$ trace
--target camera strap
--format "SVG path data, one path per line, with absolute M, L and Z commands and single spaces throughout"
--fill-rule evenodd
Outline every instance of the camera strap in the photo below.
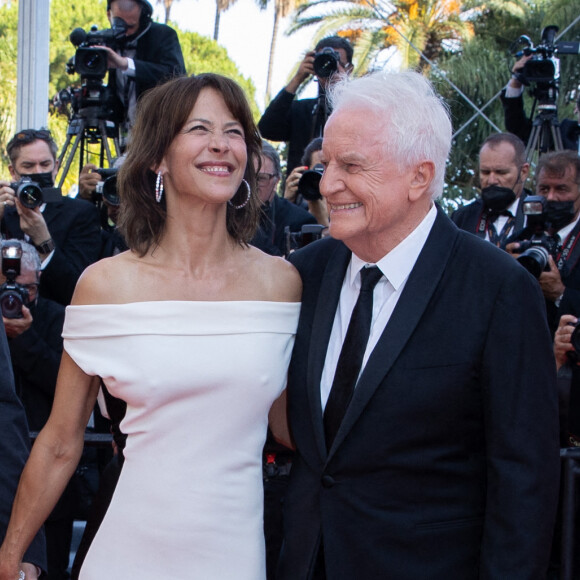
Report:
M 499 233 L 498 233 L 494 223 L 498 216 L 498 215 L 485 210 L 481 214 L 478 226 L 476 230 L 477 235 L 483 238 L 488 235 L 490 242 L 498 247 L 502 247 L 514 226 L 516 220 L 514 216 L 508 213 L 508 218 L 506 222 Z
M 563 276 L 568 275 L 580 257 L 580 245 L 577 244 L 580 239 L 580 221 L 579 219 L 573 229 L 564 241 L 561 248 L 556 257 L 556 264 L 558 269 Z

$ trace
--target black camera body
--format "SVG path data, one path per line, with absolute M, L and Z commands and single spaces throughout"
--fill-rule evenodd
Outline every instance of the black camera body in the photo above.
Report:
M 324 170 L 324 166 L 321 163 L 317 164 L 310 170 L 305 171 L 300 178 L 298 184 L 297 193 L 303 197 L 306 201 L 313 201 L 321 199 L 322 197 L 320 193 L 320 182 Z
M 323 232 L 326 226 L 318 224 L 306 224 L 301 227 L 300 232 L 291 232 L 288 225 L 285 227 L 286 243 L 286 253 L 287 257 L 292 251 L 302 248 L 310 243 L 322 238 Z
M 128 26 L 126 22 L 120 18 L 114 18 L 110 29 L 98 30 L 96 26 L 91 27 L 90 32 L 86 33 L 83 28 L 77 28 L 72 31 L 69 37 L 72 44 L 78 48 L 68 67 L 68 73 L 76 72 L 84 79 L 103 79 L 108 70 L 108 52 L 99 46 L 106 46 L 117 51 L 125 42 Z
M 13 319 L 22 318 L 22 306 L 27 303 L 29 298 L 29 291 L 23 286 L 15 282 L 16 278 L 20 275 L 22 251 L 19 241 L 11 240 L 4 243 L 2 250 L 2 274 L 6 277 L 6 281 L 0 286 L 0 310 L 3 317 L 9 319 Z
M 340 55 L 337 51 L 330 47 L 324 47 L 319 52 L 315 53 L 313 65 L 315 73 L 319 78 L 327 78 L 329 77 L 338 70 L 338 64 L 340 61 Z
M 523 212 L 527 217 L 527 227 L 532 230 L 533 234 L 529 239 L 524 239 L 519 241 L 520 247 L 520 254 L 516 260 L 522 265 L 533 275 L 538 279 L 543 271 L 549 271 L 549 256 L 555 258 L 558 252 L 559 242 L 553 237 L 546 234 L 546 218 L 545 214 L 546 200 L 544 196 L 530 195 L 523 200 Z
M 29 177 L 23 177 L 16 182 L 11 183 L 10 186 L 15 192 L 17 198 L 23 206 L 29 209 L 33 209 L 41 205 L 44 201 L 43 190 L 41 186 Z
M 117 189 L 117 176 L 118 168 L 103 168 L 95 171 L 101 176 L 102 180 L 96 185 L 95 193 L 111 206 L 120 206 L 120 200 Z
M 531 84 L 535 85 L 532 94 L 537 97 L 540 102 L 555 103 L 558 91 L 557 86 L 559 78 L 559 61 L 557 55 L 580 54 L 580 43 L 572 41 L 555 42 L 555 36 L 559 28 L 553 24 L 542 29 L 541 43 L 535 47 L 529 37 L 525 35 L 520 36 L 519 41 L 525 45 L 524 49 L 515 56 L 533 56 L 525 64 L 521 72 L 516 75 L 519 81 L 527 86 Z

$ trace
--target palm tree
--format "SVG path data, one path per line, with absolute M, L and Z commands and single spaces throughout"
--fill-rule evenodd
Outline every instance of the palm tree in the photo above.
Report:
M 266 104 L 270 101 L 271 95 L 271 87 L 273 72 L 274 58 L 276 49 L 278 33 L 281 20 L 286 17 L 295 10 L 296 6 L 301 4 L 304 0 L 274 0 L 274 20 L 270 47 L 267 77 L 265 95 L 265 100 Z M 261 10 L 266 9 L 268 4 L 268 0 L 257 0 Z
M 442 52 L 445 46 L 460 42 L 472 36 L 472 26 L 468 20 L 462 17 L 465 11 L 464 3 L 459 0 L 394 0 L 387 5 L 374 0 L 312 0 L 298 8 L 289 33 L 307 26 L 318 25 L 316 40 L 330 34 L 339 34 L 350 39 L 356 47 L 357 57 L 357 72 L 364 72 L 369 69 L 385 49 L 396 49 L 404 68 L 428 69 L 429 61 L 436 59 Z
M 213 38 L 217 43 L 218 39 L 220 22 L 221 13 L 224 12 L 232 6 L 237 0 L 216 0 L 216 10 L 214 24 L 214 34 Z

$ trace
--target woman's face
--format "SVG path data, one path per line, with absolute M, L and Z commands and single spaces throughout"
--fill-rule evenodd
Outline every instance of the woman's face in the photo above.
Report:
M 205 88 L 201 92 L 185 124 L 171 144 L 158 169 L 163 173 L 165 191 L 169 197 L 186 195 L 198 197 L 203 203 L 223 204 L 234 196 L 244 175 L 247 161 L 247 154 L 244 131 L 240 122 L 235 119 L 227 107 L 220 93 L 214 89 Z

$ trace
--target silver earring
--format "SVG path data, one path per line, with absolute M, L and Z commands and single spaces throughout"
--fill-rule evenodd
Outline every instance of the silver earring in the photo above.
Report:
M 160 170 L 157 174 L 155 189 L 155 198 L 157 203 L 161 203 L 160 202 L 162 198 L 164 189 L 163 180 L 163 175 L 161 171 Z
M 244 208 L 248 203 L 250 199 L 251 195 L 251 190 L 248 182 L 244 179 L 242 179 L 242 182 L 245 186 L 247 190 L 247 196 L 244 202 L 238 205 L 234 205 L 229 199 L 227 203 L 232 207 L 237 210 Z

